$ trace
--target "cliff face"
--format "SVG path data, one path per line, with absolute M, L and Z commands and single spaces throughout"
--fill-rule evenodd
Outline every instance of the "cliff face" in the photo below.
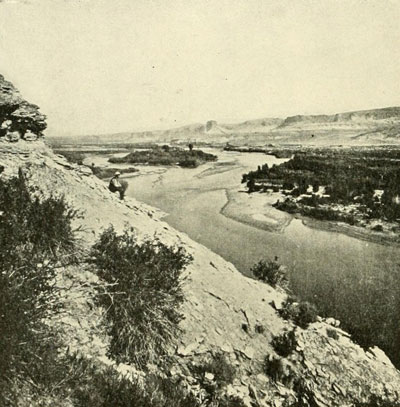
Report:
M 79 235 L 83 249 L 88 248 L 105 228 L 112 224 L 117 231 L 122 231 L 126 225 L 134 226 L 139 239 L 152 235 L 167 245 L 181 245 L 193 256 L 193 260 L 185 272 L 184 293 L 186 298 L 182 310 L 185 317 L 181 324 L 183 332 L 171 350 L 176 360 L 170 371 L 171 376 L 181 377 L 194 392 L 198 385 L 187 369 L 188 363 L 200 361 L 212 354 L 222 352 L 237 370 L 236 379 L 224 389 L 228 394 L 237 395 L 248 406 L 282 406 L 299 405 L 322 406 L 349 406 L 366 401 L 374 394 L 392 403 L 400 401 L 400 374 L 380 350 L 375 348 L 366 352 L 351 341 L 348 335 L 337 327 L 335 321 L 317 321 L 304 330 L 281 318 L 272 304 L 279 306 L 285 295 L 265 284 L 244 277 L 231 264 L 162 221 L 162 213 L 131 198 L 121 202 L 87 167 L 69 164 L 65 159 L 56 155 L 40 141 L 31 142 L 23 140 L 13 143 L 4 141 L 0 143 L 0 165 L 4 166 L 2 177 L 15 176 L 21 168 L 29 184 L 35 187 L 35 192 L 45 197 L 51 194 L 64 195 L 70 206 L 83 215 L 74 221 L 81 229 Z M 75 351 L 113 366 L 121 372 L 141 375 L 132 366 L 122 365 L 117 366 L 106 355 L 109 341 L 104 326 L 104 311 L 96 307 L 89 285 L 97 280 L 91 269 L 83 266 L 60 270 L 59 285 L 66 288 L 62 298 L 65 304 L 65 312 L 50 317 L 49 322 L 62 332 L 66 350 Z M 291 351 L 287 356 L 278 355 L 270 342 L 284 332 L 292 332 Z M 265 368 L 265 360 L 275 367 L 272 371 Z

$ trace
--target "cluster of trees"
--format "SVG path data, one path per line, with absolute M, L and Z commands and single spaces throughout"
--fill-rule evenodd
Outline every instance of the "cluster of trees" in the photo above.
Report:
M 163 146 L 154 146 L 150 149 L 138 151 L 134 151 L 123 157 L 113 157 L 109 159 L 109 162 L 114 163 L 148 164 L 151 165 L 175 165 L 177 164 L 184 167 L 196 167 L 200 164 L 207 161 L 216 161 L 218 157 L 212 154 L 206 153 L 201 150 L 194 150 L 192 145 L 189 145 L 189 149 L 185 150 L 181 148 L 165 145 Z
M 275 165 L 269 168 L 267 164 L 259 166 L 257 170 L 243 175 L 242 182 L 246 182 L 250 192 L 263 189 L 263 184 L 286 190 L 288 195 L 296 197 L 306 193 L 311 185 L 314 193 L 318 192 L 322 185 L 325 191 L 325 196 L 313 195 L 312 199 L 303 198 L 302 203 L 308 206 L 317 207 L 323 204 L 333 203 L 347 205 L 359 202 L 361 211 L 370 218 L 383 218 L 392 221 L 400 218 L 400 150 L 377 149 L 373 150 L 361 150 L 347 149 L 345 150 L 318 150 L 297 153 L 292 159 L 280 165 Z M 376 195 L 376 190 L 383 190 L 382 196 Z

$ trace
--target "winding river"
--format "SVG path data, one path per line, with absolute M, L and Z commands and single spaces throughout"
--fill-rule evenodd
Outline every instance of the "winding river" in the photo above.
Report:
M 277 200 L 272 196 L 253 196 L 245 193 L 240 181 L 242 174 L 265 163 L 271 166 L 286 160 L 259 153 L 241 153 L 209 150 L 219 156 L 218 162 L 205 164 L 195 169 L 169 168 L 146 168 L 146 175 L 130 177 L 128 194 L 144 202 L 161 209 L 168 214 L 165 220 L 171 225 L 230 261 L 245 275 L 250 275 L 250 267 L 260 259 L 279 257 L 279 261 L 287 267 L 292 291 L 302 299 L 315 303 L 322 314 L 332 316 L 340 320 L 346 329 L 370 338 L 372 343 L 380 345 L 398 363 L 400 358 L 400 291 L 398 287 L 400 247 L 379 244 L 357 239 L 344 234 L 307 227 L 299 220 L 275 210 L 267 203 Z M 253 214 L 242 220 L 238 202 L 248 209 L 257 204 Z M 265 199 L 266 204 L 260 207 L 260 199 Z M 239 200 L 230 209 L 230 201 Z M 262 226 L 265 219 L 267 227 Z

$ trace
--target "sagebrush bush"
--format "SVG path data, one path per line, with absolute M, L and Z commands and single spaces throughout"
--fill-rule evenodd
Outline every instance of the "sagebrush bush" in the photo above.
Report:
M 358 402 L 360 401 L 355 402 L 354 406 L 357 407 L 400 407 L 400 402 L 396 401 L 390 401 L 389 399 L 385 399 L 381 396 L 375 395 L 373 394 L 369 396 L 369 400 L 365 402 Z
M 44 199 L 33 197 L 21 171 L 19 176 L 8 180 L 0 180 L 0 329 L 0 402 L 12 404 L 9 383 L 22 377 L 38 388 L 46 383 L 46 371 L 50 371 L 54 361 L 51 343 L 54 343 L 54 338 L 43 321 L 49 314 L 58 311 L 60 306 L 57 296 L 58 292 L 54 284 L 55 268 L 66 260 L 70 262 L 75 258 L 75 237 L 71 222 L 76 213 L 68 208 L 63 198 L 51 197 Z
M 241 406 L 241 404 L 233 404 L 238 401 L 238 399 L 226 396 L 223 392 L 223 388 L 228 385 L 233 383 L 236 375 L 236 369 L 228 360 L 223 353 L 216 353 L 211 356 L 200 364 L 192 364 L 189 368 L 194 377 L 197 379 L 201 387 L 206 394 L 205 399 L 210 406 Z M 208 378 L 207 374 L 211 374 L 212 379 Z
M 220 388 L 221 387 L 232 383 L 235 377 L 236 371 L 235 367 L 229 362 L 223 353 L 217 353 L 210 358 L 210 359 L 199 365 L 193 365 L 191 368 L 192 372 L 202 381 L 206 373 L 211 373 L 214 375 L 214 379 Z
M 219 407 L 246 407 L 247 405 L 240 397 L 236 396 L 229 396 L 225 395 L 220 397 L 220 398 L 215 405 Z
M 295 349 L 297 343 L 294 330 L 293 330 L 282 333 L 281 335 L 274 337 L 272 341 L 272 345 L 275 350 L 280 356 L 285 357 L 289 356 Z
M 144 368 L 148 362 L 157 363 L 161 357 L 165 355 L 171 342 L 178 332 L 178 325 L 182 317 L 179 308 L 184 300 L 181 284 L 181 274 L 185 267 L 191 260 L 182 247 L 169 247 L 157 240 L 146 240 L 139 244 L 132 231 L 126 230 L 118 236 L 111 226 L 100 236 L 99 240 L 93 247 L 91 254 L 91 261 L 96 267 L 99 277 L 109 284 L 108 293 L 100 293 L 98 297 L 99 301 L 107 311 L 107 317 L 110 323 L 111 344 L 109 352 L 119 362 L 135 363 L 139 367 Z
M 288 281 L 286 269 L 275 260 L 261 260 L 253 266 L 250 270 L 255 277 L 259 280 L 269 284 L 274 287 L 279 286 L 285 289 L 288 285 Z
M 282 309 L 279 310 L 279 314 L 286 320 L 291 320 L 297 325 L 306 330 L 309 324 L 317 321 L 318 313 L 317 309 L 315 305 L 308 302 L 304 301 L 297 302 L 294 297 L 288 297 L 282 305 Z
M 68 384 L 71 390 L 69 395 L 72 400 L 75 407 L 185 407 L 201 407 L 193 394 L 188 391 L 180 381 L 151 374 L 146 376 L 144 383 L 139 383 L 136 379 L 132 379 L 122 376 L 111 367 L 104 368 L 100 368 L 83 359 L 75 370 L 79 373 L 74 380 L 70 380 Z
M 279 380 L 279 374 L 281 367 L 281 361 L 279 358 L 267 356 L 264 360 L 263 367 L 263 372 L 268 376 L 272 378 L 275 382 Z
M 73 151 L 57 150 L 58 149 L 54 150 L 55 153 L 64 156 L 68 161 L 68 162 L 80 165 L 83 165 L 83 162 L 86 157 L 86 155 L 78 151 Z
M 265 374 L 271 378 L 275 382 L 280 382 L 284 384 L 289 387 L 294 381 L 296 376 L 290 364 L 285 358 L 279 358 L 269 355 L 264 359 L 263 370 Z

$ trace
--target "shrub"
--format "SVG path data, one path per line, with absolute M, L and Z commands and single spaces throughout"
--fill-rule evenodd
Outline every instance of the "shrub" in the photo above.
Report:
M 387 399 L 382 398 L 382 396 L 380 396 L 372 394 L 369 398 L 369 400 L 365 402 L 358 402 L 360 401 L 355 402 L 354 406 L 357 407 L 400 407 L 400 403 L 398 402 L 394 402 Z
M 66 361 L 67 365 L 71 366 L 71 370 L 74 374 L 67 376 L 66 385 L 69 389 L 68 395 L 75 407 L 168 407 L 172 406 L 181 407 L 200 407 L 198 402 L 192 394 L 186 390 L 180 380 L 175 380 L 171 378 L 165 378 L 152 374 L 145 377 L 143 384 L 136 379 L 122 376 L 112 367 L 100 367 L 85 359 L 76 359 Z
M 274 357 L 270 355 L 264 358 L 263 370 L 265 374 L 271 378 L 275 382 L 279 382 L 283 383 L 288 386 L 292 383 L 295 377 L 292 366 L 290 364 L 285 358 Z
M 236 396 L 229 396 L 225 395 L 218 399 L 217 404 L 218 407 L 246 407 L 245 403 L 240 397 Z
M 251 272 L 257 279 L 269 284 L 274 287 L 279 286 L 283 288 L 286 288 L 288 284 L 286 269 L 282 266 L 275 260 L 271 260 L 265 261 L 266 260 L 261 260 L 251 268 Z
M 327 328 L 326 330 L 327 336 L 335 340 L 338 340 L 339 339 L 339 335 L 336 329 L 331 328 Z
M 289 356 L 293 351 L 296 347 L 296 339 L 294 330 L 293 330 L 282 333 L 281 335 L 274 337 L 272 341 L 272 345 L 275 350 L 280 356 L 285 357 Z
M 383 226 L 379 224 L 376 225 L 371 228 L 373 231 L 382 232 L 383 230 Z
M 196 168 L 199 164 L 197 160 L 193 158 L 188 158 L 183 160 L 182 160 L 177 164 L 180 166 L 186 168 Z
M 275 358 L 277 357 L 270 358 L 268 355 L 264 360 L 263 366 L 263 370 L 266 375 L 272 378 L 275 382 L 279 380 L 280 372 L 282 363 L 280 358 Z
M 298 302 L 292 297 L 288 297 L 282 305 L 282 309 L 278 312 L 283 318 L 287 320 L 291 320 L 297 325 L 304 329 L 306 329 L 310 323 L 316 322 L 318 314 L 315 305 L 305 301 Z
M 83 162 L 85 158 L 85 154 L 82 153 L 77 151 L 70 151 L 58 150 L 54 150 L 55 153 L 64 156 L 67 160 L 68 162 L 73 163 L 80 165 L 83 165 Z
M 214 375 L 214 379 L 220 388 L 221 387 L 232 383 L 235 377 L 236 370 L 223 354 L 224 353 L 217 353 L 208 361 L 200 365 L 192 366 L 192 370 L 194 374 L 202 380 L 206 373 L 211 373 Z
M 76 213 L 68 208 L 63 198 L 50 197 L 46 199 L 40 199 L 32 196 L 21 171 L 19 176 L 6 181 L 0 179 L 0 206 L 2 210 L 0 217 L 0 386 L 0 399 L 5 405 L 10 396 L 10 381 L 16 381 L 18 377 L 28 379 L 37 388 L 48 382 L 47 372 L 51 370 L 55 360 L 54 339 L 43 321 L 50 313 L 59 310 L 58 291 L 54 284 L 54 279 L 56 274 L 55 267 L 64 262 L 76 261 L 74 232 L 71 223 Z
M 236 370 L 225 357 L 223 353 L 218 353 L 214 355 L 207 361 L 199 365 L 191 365 L 190 369 L 192 373 L 198 380 L 202 389 L 206 392 L 206 398 L 211 405 L 216 405 L 212 403 L 218 402 L 217 406 L 235 406 L 233 403 L 234 399 L 223 395 L 222 390 L 225 386 L 233 383 L 236 374 Z M 212 379 L 207 378 L 207 373 L 213 375 Z
M 181 272 L 191 259 L 181 247 L 169 247 L 157 240 L 151 241 L 146 239 L 142 244 L 138 243 L 132 231 L 125 230 L 123 234 L 117 235 L 112 227 L 102 234 L 99 240 L 93 247 L 91 254 L 93 263 L 97 268 L 98 275 L 109 284 L 108 293 L 99 294 L 99 301 L 107 310 L 107 317 L 111 325 L 110 330 L 111 337 L 110 354 L 120 362 L 135 363 L 143 369 L 148 362 L 158 362 L 160 357 L 166 354 L 168 347 L 178 331 L 178 325 L 182 317 L 179 311 L 179 307 L 184 299 L 181 287 Z
M 282 189 L 287 190 L 291 190 L 295 187 L 294 186 L 293 182 L 291 182 L 286 180 L 283 182 Z

